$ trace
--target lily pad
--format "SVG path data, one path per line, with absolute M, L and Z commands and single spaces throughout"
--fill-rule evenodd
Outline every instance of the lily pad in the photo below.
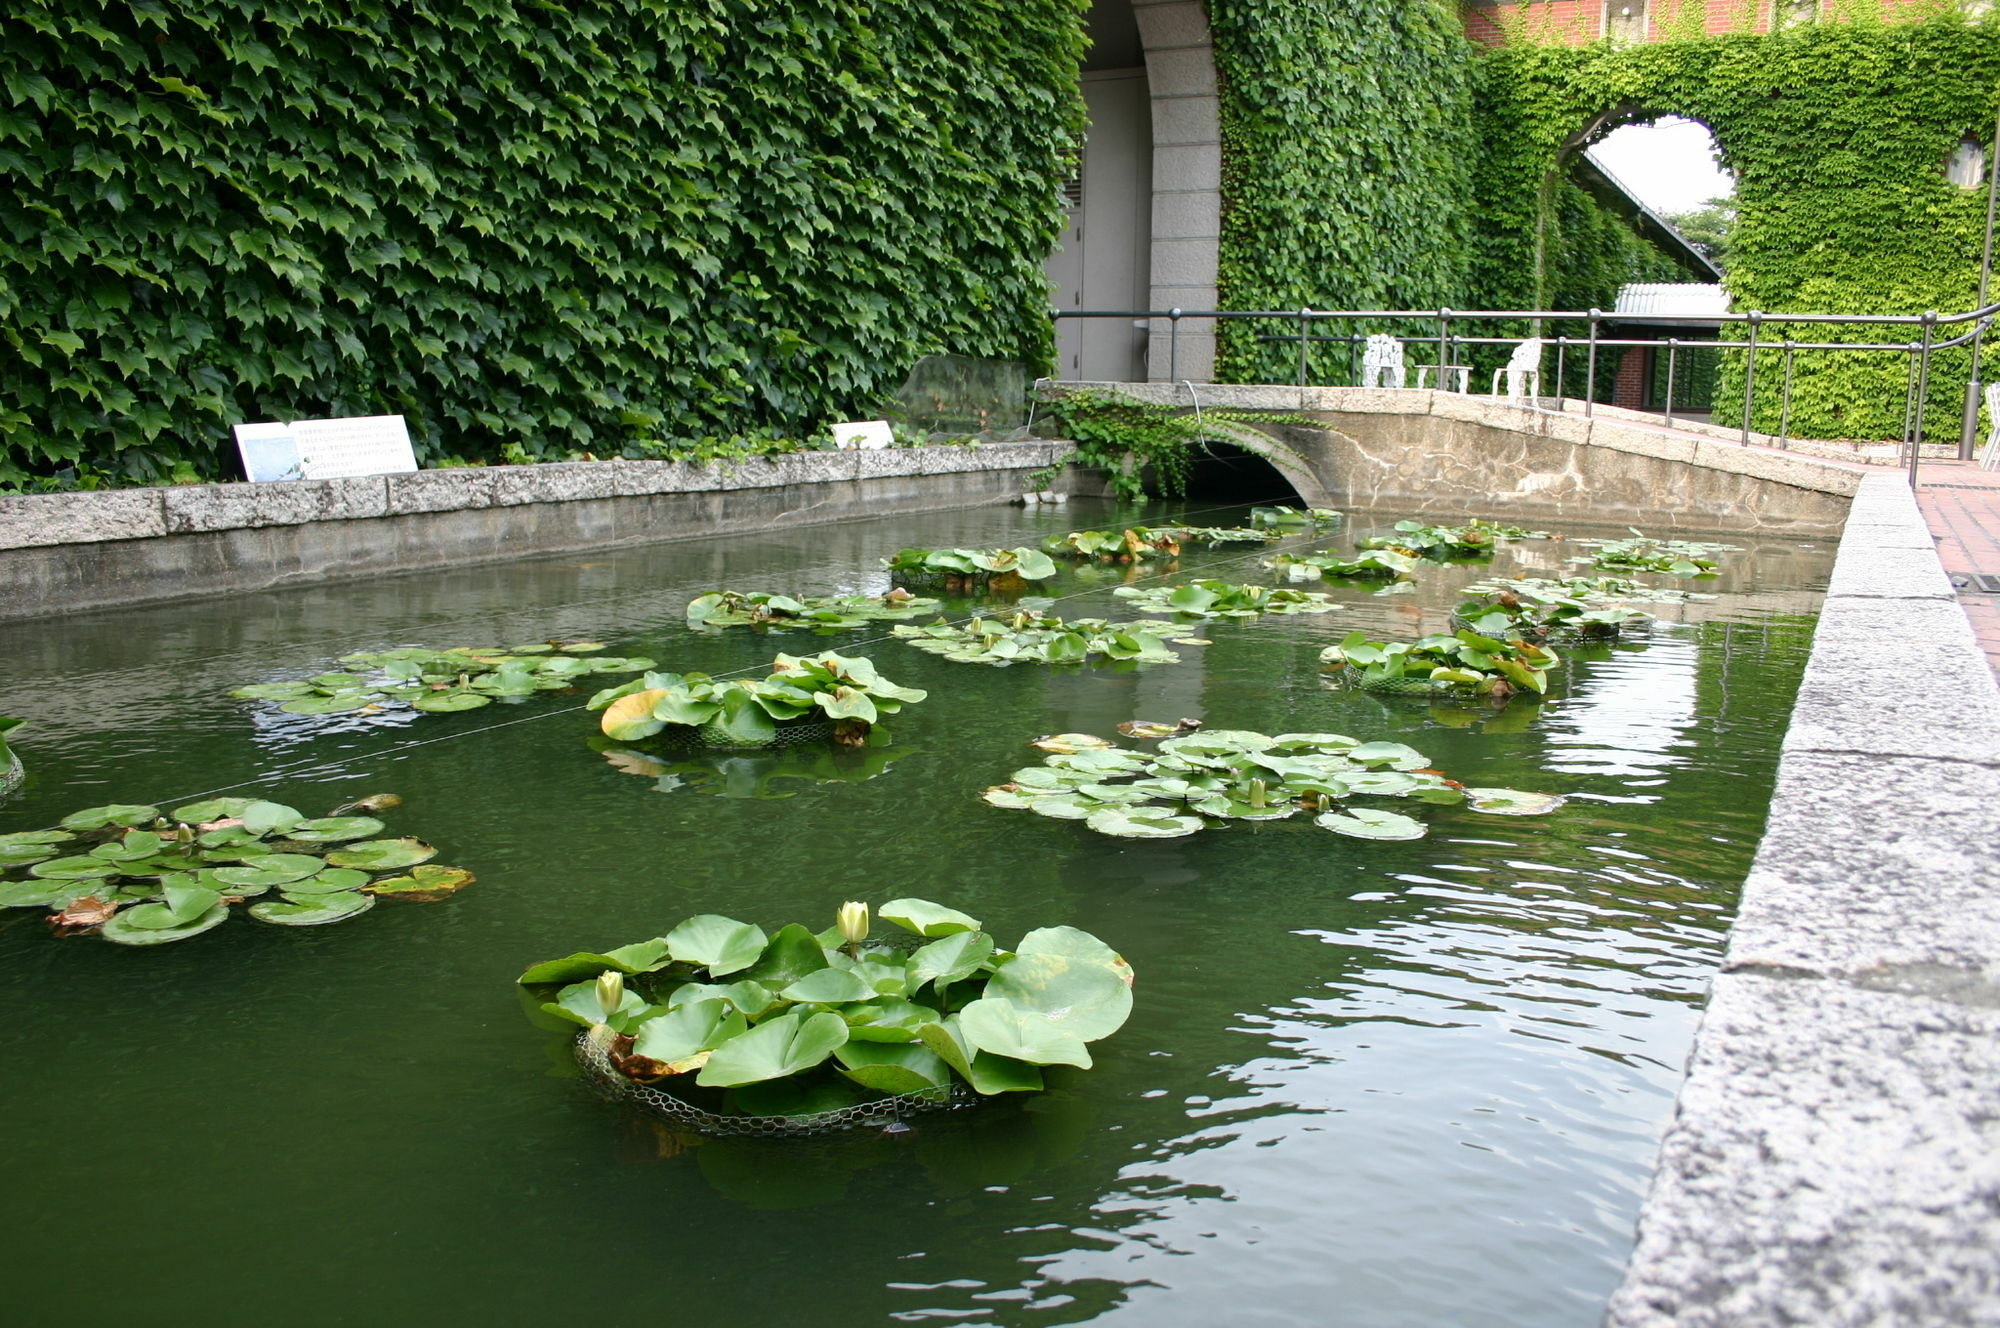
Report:
M 1205 826 L 1201 817 L 1168 813 L 1164 811 L 1129 808 L 1120 806 L 1102 809 L 1092 813 L 1085 820 L 1089 828 L 1104 834 L 1120 837 L 1147 838 L 1183 837 L 1199 832 Z
M 837 1013 L 821 1012 L 808 1015 L 796 1011 L 773 1017 L 715 1048 L 696 1078 L 698 1084 L 711 1087 L 731 1087 L 785 1077 L 822 1063 L 848 1040 L 847 1025 Z
M 1402 814 L 1367 808 L 1351 808 L 1342 812 L 1325 812 L 1315 818 L 1317 826 L 1351 837 L 1384 840 L 1411 840 L 1422 838 L 1427 831 L 1423 823 Z
M 665 938 L 668 951 L 675 960 L 704 967 L 713 976 L 719 977 L 748 968 L 760 958 L 769 938 L 759 927 L 717 915 L 696 915 L 676 926 Z
M 449 691 L 421 694 L 410 699 L 409 704 L 417 710 L 435 713 L 445 713 L 465 711 L 486 706 L 492 703 L 492 697 L 468 690 L 464 691 Z
M 203 933 L 226 921 L 230 911 L 227 905 L 218 902 L 185 924 L 166 926 L 147 926 L 135 920 L 135 915 L 143 915 L 147 910 L 166 907 L 158 904 L 144 904 L 119 912 L 102 924 L 98 932 L 106 941 L 127 946 L 148 946 L 184 940 Z
M 52 859 L 34 863 L 28 867 L 28 874 L 34 878 L 62 880 L 106 877 L 121 874 L 120 864 L 93 855 L 80 855 Z
M 38 843 L 10 844 L 0 841 L 0 868 L 23 866 L 47 860 L 56 856 L 61 850 L 52 844 Z
M 981 922 L 960 911 L 917 898 L 899 898 L 881 905 L 877 912 L 878 917 L 928 938 L 938 938 L 961 932 L 979 931 Z
M 477 878 L 467 869 L 437 864 L 425 864 L 415 867 L 406 875 L 383 879 L 364 888 L 372 895 L 411 902 L 435 902 L 448 897 L 472 883 Z M 337 869 L 323 874 L 317 881 L 336 874 Z
M 351 843 L 327 855 L 326 860 L 329 865 L 375 871 L 393 870 L 425 862 L 436 856 L 437 848 L 414 838 L 402 838 Z
M 354 869 L 328 868 L 316 874 L 288 883 L 282 883 L 278 887 L 288 898 L 335 893 L 343 891 L 360 889 L 368 885 L 371 878 L 369 873 Z
M 1466 788 L 1464 792 L 1467 808 L 1482 813 L 1496 815 L 1537 815 L 1554 811 L 1566 802 L 1566 796 L 1497 788 Z
M 64 817 L 61 823 L 64 829 L 78 831 L 117 826 L 134 827 L 154 821 L 160 814 L 154 806 L 130 804 L 113 804 L 83 809 Z
M 537 985 L 553 983 L 570 983 L 593 978 L 604 971 L 615 970 L 627 975 L 655 971 L 670 962 L 665 937 L 625 945 L 603 953 L 578 952 L 565 957 L 533 965 L 516 980 L 520 985 Z
M 105 888 L 101 877 L 64 880 L 35 880 L 0 884 L 0 907 L 43 908 L 62 908 L 77 899 L 101 892 Z
M 376 901 L 373 896 L 354 892 L 338 892 L 290 901 L 267 900 L 251 905 L 248 910 L 251 916 L 263 922 L 286 926 L 311 926 L 326 925 L 347 920 L 373 907 Z
M 1036 1065 L 1066 1064 L 1090 1069 L 1093 1060 L 1084 1041 L 1060 1028 L 1046 1016 L 1008 1000 L 986 997 L 970 1002 L 958 1015 L 965 1038 L 978 1050 Z
M 288 836 L 295 840 L 312 843 L 338 842 L 365 839 L 386 829 L 385 823 L 372 817 L 349 816 L 318 818 L 302 821 L 288 831 Z
M 941 1057 L 917 1041 L 895 1042 L 851 1040 L 836 1051 L 843 1076 L 863 1086 L 885 1094 L 901 1095 L 949 1089 L 951 1080 L 950 1067 Z
M 1057 753 L 1072 753 L 1085 750 L 1106 749 L 1116 747 L 1110 741 L 1087 734 L 1075 733 L 1066 733 L 1045 736 L 1034 740 L 1030 745 L 1041 750 Z
M 701 1068 L 707 1058 L 691 1065 L 695 1058 L 746 1032 L 749 1027 L 743 1015 L 727 1002 L 718 998 L 684 1003 L 638 1025 L 634 1038 L 633 1053 L 662 1063 L 673 1074 Z

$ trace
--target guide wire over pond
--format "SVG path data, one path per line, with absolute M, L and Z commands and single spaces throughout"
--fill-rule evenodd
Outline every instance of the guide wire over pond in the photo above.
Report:
M 336 774 L 346 767 L 353 758 L 329 759 L 307 758 L 291 764 L 276 766 L 256 776 L 191 793 L 152 800 L 159 805 L 177 804 L 207 798 L 239 789 L 268 784 L 281 777 L 306 777 L 321 773 Z M 586 704 L 582 703 L 539 711 L 532 715 L 494 722 L 456 732 L 398 742 L 370 754 L 370 759 L 389 757 L 444 742 L 459 740 L 547 719 L 586 711 Z M 1223 570 L 1262 558 L 1269 552 L 1268 544 L 1250 552 L 1205 564 Z M 710 675 L 719 681 L 768 672 L 768 664 L 752 664 Z M 898 641 L 894 635 L 886 634 L 854 642 L 844 648 L 853 654 L 873 646 Z M 1105 592 L 1104 587 L 1094 586 L 1051 598 L 1051 606 Z M 1179 571 L 1154 573 L 1133 578 L 1130 585 L 1151 581 L 1172 581 Z M 1181 518 L 1235 510 L 1247 504 L 1190 511 Z M 968 622 L 979 614 L 969 613 L 949 622 Z M 1314 534 L 1312 540 L 1335 538 L 1331 535 Z

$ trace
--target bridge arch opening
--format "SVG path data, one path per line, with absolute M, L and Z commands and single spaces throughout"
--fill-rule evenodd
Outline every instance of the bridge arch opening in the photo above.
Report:
M 1197 450 L 1187 479 L 1186 496 L 1191 500 L 1222 505 L 1257 503 L 1304 507 L 1309 505 L 1301 496 L 1295 484 L 1266 457 L 1244 446 L 1212 439 Z
M 1561 145 L 1545 181 L 1537 248 L 1538 287 L 1546 309 L 1598 309 L 1650 320 L 1599 324 L 1599 339 L 1630 343 L 1600 355 L 1594 373 L 1586 356 L 1559 356 L 1550 378 L 1560 376 L 1562 394 L 1642 411 L 1701 417 L 1711 412 L 1720 360 L 1717 351 L 1685 345 L 1717 340 L 1728 301 L 1724 288 L 1729 238 L 1735 219 L 1733 175 L 1714 129 L 1703 121 L 1636 101 L 1606 108 L 1583 122 Z M 1589 329 L 1581 323 L 1544 329 L 1543 335 L 1588 337 Z

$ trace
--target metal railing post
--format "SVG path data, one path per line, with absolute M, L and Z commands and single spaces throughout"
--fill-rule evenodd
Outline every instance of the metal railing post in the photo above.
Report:
M 1169 310 L 1170 329 L 1169 382 L 1180 382 L 1178 370 L 1178 344 L 1180 321 L 1183 315 L 1182 308 L 1174 307 Z
M 1309 354 L 1310 346 L 1308 338 L 1310 309 L 1302 307 L 1299 312 L 1299 339 L 1298 386 L 1302 388 L 1306 386 L 1309 373 Z
M 1668 428 L 1672 426 L 1674 411 L 1674 398 L 1676 382 L 1676 364 L 1678 340 L 1670 337 L 1667 342 L 1669 352 L 1668 357 L 1665 396 L 1664 422 Z
M 1442 306 L 1439 311 L 1439 326 L 1438 385 L 1440 390 L 1449 390 L 1448 384 L 1451 360 L 1448 352 L 1450 316 L 1451 312 L 1448 306 Z
M 1910 450 L 1909 483 L 1914 490 L 1918 484 L 1918 466 L 1924 434 L 1931 352 L 1935 324 L 1938 317 L 1937 311 L 1931 310 L 1922 315 L 1922 335 L 1919 356 L 1919 373 L 1915 402 L 1913 439 Z
M 1585 416 L 1594 416 L 1595 369 L 1597 364 L 1599 328 L 1602 311 L 1593 306 L 1588 312 L 1589 326 L 1589 343 L 1585 398 Z
M 1911 430 L 1915 406 L 1918 342 L 1907 343 L 1905 350 L 1907 358 L 1905 413 L 1900 440 L 1900 445 L 1905 463 L 1914 475 L 1915 461 L 1912 451 Z
M 1759 324 L 1763 316 L 1759 311 L 1752 310 L 1748 315 L 1749 331 L 1744 390 L 1744 401 L 1739 443 L 1747 446 L 1750 438 L 1756 365 L 1757 344 Z
M 1567 337 L 1559 335 L 1555 338 L 1557 347 L 1557 360 L 1555 377 L 1557 410 L 1565 410 L 1566 392 L 1565 381 Z
M 1789 337 L 1784 342 L 1784 370 L 1779 438 L 1779 447 L 1786 450 L 1789 446 L 1789 420 L 1793 378 L 1793 367 L 1794 343 Z

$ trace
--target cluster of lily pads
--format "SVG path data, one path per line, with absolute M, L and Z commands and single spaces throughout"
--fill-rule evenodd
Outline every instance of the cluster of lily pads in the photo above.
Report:
M 1377 642 L 1358 631 L 1320 653 L 1320 665 L 1342 685 L 1363 690 L 1440 697 L 1503 699 L 1520 692 L 1545 694 L 1550 671 L 1561 666 L 1560 657 L 1545 645 L 1518 639 L 1508 640 L 1463 627 L 1453 634 L 1429 634 L 1411 642 Z
M 836 742 L 859 744 L 882 715 L 898 713 L 904 704 L 924 701 L 926 691 L 900 686 L 881 676 L 867 656 L 846 657 L 830 651 L 811 656 L 776 655 L 770 675 L 762 680 L 720 680 L 706 674 L 649 672 L 626 684 L 600 691 L 587 702 L 587 709 L 604 711 L 599 726 L 605 736 L 628 743 L 674 728 L 681 737 L 720 747 L 762 747 L 778 741 L 783 727 L 830 720 Z
M 1251 618 L 1266 614 L 1289 615 L 1326 613 L 1343 608 L 1325 593 L 1203 579 L 1177 586 L 1115 588 L 1112 594 L 1133 601 L 1133 607 L 1151 612 L 1198 618 Z
M 1685 577 L 1709 578 L 1717 575 L 1718 564 L 1713 554 L 1739 550 L 1741 546 L 1724 543 L 1654 539 L 1635 529 L 1631 539 L 1577 541 L 1595 552 L 1590 558 L 1576 560 L 1605 570 L 1617 572 L 1653 572 Z
M 1491 578 L 1466 586 L 1467 595 L 1485 595 L 1509 592 L 1524 596 L 1572 599 L 1593 607 L 1639 603 L 1672 603 L 1716 599 L 1715 595 L 1669 587 L 1647 585 L 1627 577 L 1611 576 L 1575 576 L 1560 578 Z
M 883 567 L 901 579 L 916 582 L 939 581 L 949 586 L 972 585 L 984 581 L 1004 581 L 1011 578 L 1026 581 L 1044 580 L 1056 575 L 1056 565 L 1046 554 L 1026 546 L 1007 549 L 942 549 L 904 548 L 883 561 Z
M 1208 644 L 1177 624 L 1159 619 L 1116 622 L 1090 618 L 1068 620 L 1052 615 L 1025 611 L 1009 616 L 975 617 L 961 624 L 939 622 L 926 626 L 898 625 L 891 631 L 908 645 L 953 661 L 1003 666 L 1019 662 L 1048 663 L 1083 663 L 1094 659 L 1141 663 L 1176 662 L 1179 657 L 1166 644 Z
M 806 1116 L 908 1095 L 944 1099 L 962 1084 L 983 1095 L 1040 1090 L 1045 1065 L 1092 1066 L 1089 1045 L 1122 1027 L 1131 1009 L 1132 967 L 1097 937 L 1071 927 L 1029 931 L 1012 951 L 1000 949 L 975 917 L 928 901 L 906 897 L 883 904 L 877 914 L 903 931 L 911 945 L 870 940 L 871 921 L 866 904 L 844 904 L 835 927 L 818 934 L 795 922 L 770 935 L 757 926 L 714 914 L 690 917 L 662 936 L 600 953 L 584 952 L 533 965 L 517 981 L 549 997 L 542 1010 L 584 1028 L 620 1075 L 722 1112 L 755 1116 Z
M 804 785 L 866 781 L 885 773 L 893 763 L 916 750 L 883 742 L 886 730 L 877 728 L 859 745 L 804 743 L 764 750 L 709 753 L 700 751 L 654 752 L 632 747 L 601 736 L 592 737 L 589 744 L 617 771 L 654 780 L 656 792 L 684 791 L 740 799 L 781 799 L 794 796 Z
M 1179 557 L 1182 542 L 1171 532 L 1138 526 L 1115 531 L 1084 530 L 1049 536 L 1043 543 L 1044 551 L 1061 556 L 1090 560 L 1127 562 Z
M 1154 753 L 1128 749 L 1088 734 L 1061 734 L 1037 740 L 1033 745 L 1049 753 L 1041 764 L 1022 768 L 982 795 L 990 805 L 1083 822 L 1098 833 L 1129 838 L 1177 838 L 1233 821 L 1278 821 L 1309 813 L 1318 827 L 1358 839 L 1416 839 L 1427 833 L 1423 822 L 1405 814 L 1351 803 L 1357 797 L 1403 798 L 1426 803 L 1463 804 L 1476 811 L 1518 815 L 1551 811 L 1564 801 L 1560 796 L 1501 789 L 1469 789 L 1432 769 L 1429 758 L 1400 742 L 1366 742 L 1338 733 L 1262 733 L 1221 730 L 1162 737 Z M 1133 735 L 1169 729 L 1166 725 L 1132 725 Z
M 653 659 L 612 657 L 580 658 L 604 649 L 602 642 L 558 641 L 497 648 L 401 649 L 343 654 L 337 660 L 350 668 L 295 681 L 251 684 L 233 689 L 229 694 L 237 698 L 276 701 L 283 712 L 302 715 L 323 715 L 406 707 L 422 712 L 459 712 L 544 691 L 565 690 L 593 674 L 633 672 L 654 667 Z
M 1253 526 L 1279 531 L 1296 530 L 1309 530 L 1338 524 L 1345 520 L 1345 514 L 1337 510 L 1313 507 L 1302 510 L 1282 505 L 1252 507 L 1249 520 Z
M 796 627 L 825 632 L 848 629 L 876 621 L 906 620 L 938 609 L 940 601 L 897 588 L 879 596 L 849 595 L 818 597 L 793 597 L 775 593 L 720 591 L 700 595 L 687 604 L 684 615 L 688 625 L 695 628 L 741 626 L 780 629 Z
M 1498 540 L 1541 539 L 1551 538 L 1549 532 L 1527 530 L 1517 526 L 1484 522 L 1475 518 L 1461 526 L 1434 526 L 1413 520 L 1398 521 L 1391 534 L 1360 539 L 1356 545 L 1363 549 L 1385 549 L 1433 559 L 1475 557 L 1490 554 Z
M 1596 607 L 1578 598 L 1527 591 L 1504 590 L 1463 601 L 1453 613 L 1454 626 L 1491 638 L 1539 643 L 1550 641 L 1606 641 L 1618 638 L 1624 629 L 1652 621 L 1652 615 L 1624 605 Z
M 1350 559 L 1331 552 L 1315 554 L 1279 554 L 1263 561 L 1263 567 L 1281 571 L 1292 581 L 1327 579 L 1402 579 L 1414 575 L 1418 563 L 1414 556 L 1386 549 L 1364 549 Z
M 371 909 L 379 897 L 427 903 L 448 897 L 475 879 L 466 869 L 432 864 L 437 849 L 415 838 L 378 838 L 388 827 L 374 815 L 401 802 L 395 795 L 376 795 L 314 818 L 284 804 L 243 797 L 212 797 L 162 812 L 151 805 L 117 804 L 83 809 L 64 818 L 58 828 L 0 835 L 0 907 L 44 909 L 57 935 L 100 934 L 105 940 L 133 947 L 187 940 L 224 923 L 234 905 L 256 898 L 246 911 L 258 921 L 285 926 L 319 926 L 345 921 Z M 25 878 L 6 879 L 17 868 Z

